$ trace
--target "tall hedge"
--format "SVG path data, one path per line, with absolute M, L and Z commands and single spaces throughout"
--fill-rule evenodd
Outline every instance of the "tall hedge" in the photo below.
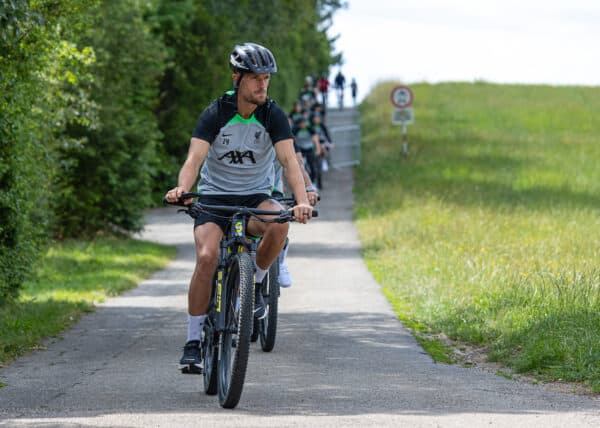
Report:
M 0 253 L 0 304 L 15 296 L 21 283 L 32 269 L 47 240 L 47 227 L 53 217 L 49 202 L 49 194 L 54 168 L 54 148 L 57 144 L 56 133 L 62 119 L 70 116 L 67 107 L 71 101 L 63 97 L 55 97 L 61 76 L 68 75 L 69 67 L 79 60 L 68 59 L 70 47 L 62 43 L 62 35 L 78 26 L 85 11 L 93 2 L 87 1 L 22 1 L 0 0 Z
M 90 46 L 95 53 L 95 60 L 90 67 L 93 78 L 89 83 L 70 85 L 88 94 L 97 115 L 97 120 L 84 123 L 69 123 L 65 133 L 74 144 L 63 145 L 58 151 L 60 161 L 56 184 L 61 196 L 57 201 L 56 211 L 61 213 L 57 220 L 55 227 L 59 236 L 91 236 L 98 231 L 133 231 L 141 229 L 143 208 L 151 204 L 152 179 L 158 162 L 156 147 L 161 137 L 154 112 L 158 98 L 158 84 L 164 65 L 165 49 L 159 38 L 153 35 L 145 18 L 154 12 L 151 3 L 129 0 L 112 1 L 104 0 L 92 11 L 93 21 L 76 39 L 78 46 Z

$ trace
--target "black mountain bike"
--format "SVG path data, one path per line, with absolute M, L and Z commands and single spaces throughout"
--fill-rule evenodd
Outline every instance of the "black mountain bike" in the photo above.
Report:
M 194 217 L 200 212 L 209 211 L 212 215 L 228 217 L 228 225 L 225 236 L 221 240 L 218 264 L 214 277 L 209 307 L 202 334 L 201 351 L 204 363 L 202 372 L 206 394 L 213 395 L 218 393 L 220 405 L 225 408 L 233 408 L 239 403 L 245 378 L 254 319 L 253 315 L 254 303 L 254 259 L 256 255 L 257 241 L 246 238 L 246 225 L 251 216 L 265 223 L 294 221 L 293 212 L 289 210 L 274 211 L 235 206 L 208 205 L 197 202 L 183 206 L 183 200 L 197 197 L 201 194 L 189 192 L 182 195 L 179 202 L 171 204 L 185 207 L 179 211 Z M 194 373 L 196 367 L 190 367 L 188 372 Z M 274 216 L 266 220 L 258 216 Z M 313 211 L 315 218 L 317 213 Z

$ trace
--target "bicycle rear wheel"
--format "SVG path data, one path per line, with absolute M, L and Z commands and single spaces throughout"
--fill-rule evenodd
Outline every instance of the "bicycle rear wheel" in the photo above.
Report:
M 203 370 L 204 390 L 206 394 L 211 395 L 217 394 L 217 347 L 214 338 L 214 332 L 213 328 L 206 325 L 207 321 L 204 326 L 203 331 L 202 349 L 204 364 Z
M 218 364 L 218 384 L 219 400 L 222 407 L 227 408 L 233 408 L 238 404 L 243 388 L 248 360 L 253 318 L 254 285 L 253 280 L 254 268 L 252 260 L 249 254 L 244 252 L 236 255 L 233 260 L 226 280 L 227 300 L 225 307 L 225 330 L 222 334 L 221 346 Z
M 280 293 L 279 280 L 279 272 L 278 259 L 271 266 L 263 284 L 262 289 L 263 296 L 268 308 L 268 315 L 263 319 L 259 320 L 259 334 L 262 351 L 269 352 L 274 348 L 277 328 L 278 310 L 278 301 Z

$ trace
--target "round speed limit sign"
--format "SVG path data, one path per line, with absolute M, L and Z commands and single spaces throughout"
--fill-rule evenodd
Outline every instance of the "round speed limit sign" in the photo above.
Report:
M 391 93 L 391 101 L 394 106 L 398 108 L 405 108 L 411 106 L 413 102 L 414 98 L 413 91 L 407 86 L 403 85 L 399 85 L 394 87 Z

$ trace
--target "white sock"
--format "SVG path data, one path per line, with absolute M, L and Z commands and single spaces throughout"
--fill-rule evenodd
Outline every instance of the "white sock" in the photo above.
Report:
M 258 283 L 262 282 L 262 281 L 266 275 L 267 271 L 268 273 L 268 267 L 265 271 L 265 269 L 262 269 L 255 263 L 256 272 L 255 277 L 255 282 Z
M 280 254 L 279 259 L 279 264 L 284 266 L 287 255 L 287 254 L 289 247 L 289 241 L 288 241 Z
M 193 316 L 188 314 L 188 329 L 187 340 L 188 342 L 194 340 L 201 341 L 201 333 L 206 316 L 207 315 Z

